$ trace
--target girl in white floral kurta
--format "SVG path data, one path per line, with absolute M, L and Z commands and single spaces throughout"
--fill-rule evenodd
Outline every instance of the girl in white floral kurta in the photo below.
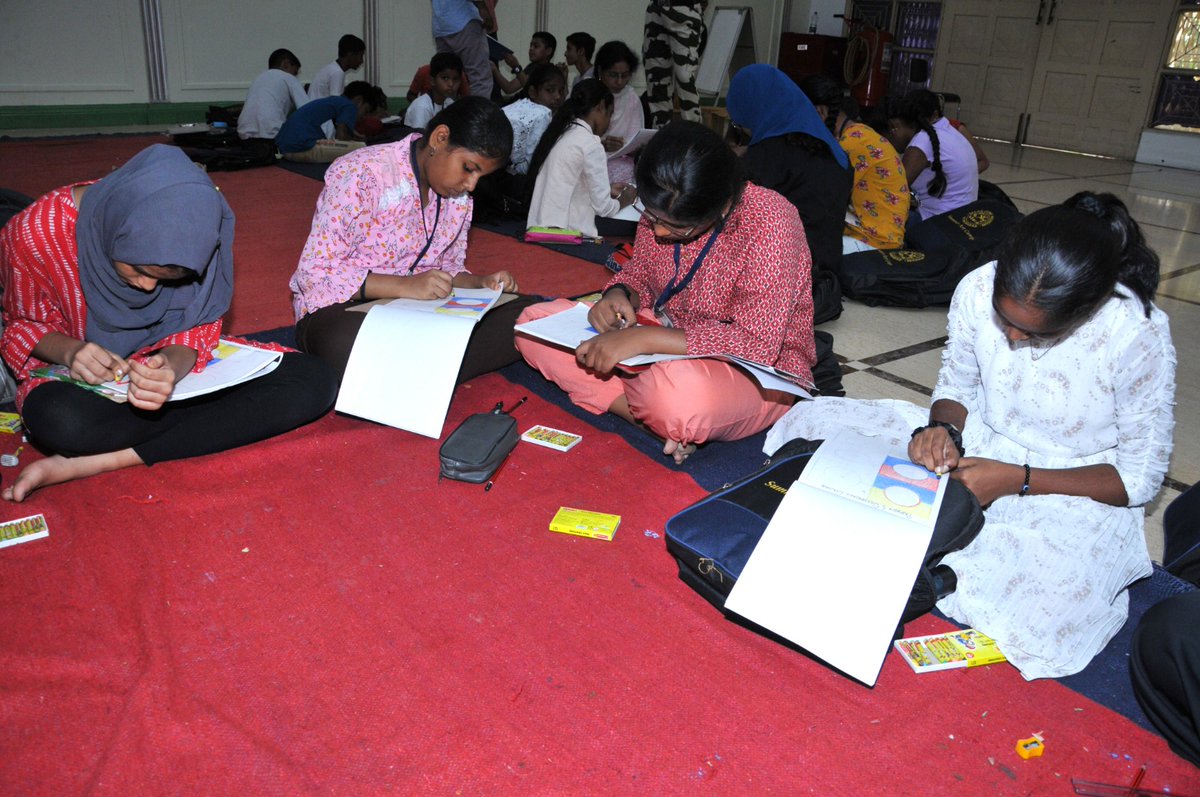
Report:
M 1165 474 L 1172 443 L 1175 357 L 1165 314 L 1150 303 L 1158 275 L 1158 262 L 1117 198 L 1086 193 L 1031 215 L 1015 229 L 999 259 L 966 276 L 956 292 L 949 313 L 949 338 L 927 422 L 921 409 L 907 403 L 824 399 L 798 404 L 768 435 L 768 452 L 792 437 L 822 438 L 839 426 L 906 437 L 915 425 L 909 456 L 930 468 L 943 467 L 972 490 L 986 508 L 984 528 L 971 544 L 941 560 L 957 577 L 957 589 L 937 603 L 942 612 L 993 637 L 1026 678 L 1066 676 L 1083 669 L 1119 630 L 1128 616 L 1128 584 L 1152 573 L 1143 533 L 1143 506 L 1155 496 Z M 961 428 L 965 456 L 959 456 L 946 425 Z

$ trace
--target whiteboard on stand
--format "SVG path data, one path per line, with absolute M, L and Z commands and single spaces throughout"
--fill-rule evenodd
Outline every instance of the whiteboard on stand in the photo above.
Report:
M 708 39 L 704 53 L 697 72 L 696 85 L 698 93 L 720 96 L 724 92 L 731 72 L 757 62 L 757 58 L 750 7 L 717 7 L 709 24 Z

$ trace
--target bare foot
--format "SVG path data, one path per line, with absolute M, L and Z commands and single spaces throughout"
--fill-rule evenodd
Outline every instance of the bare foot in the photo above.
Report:
M 675 464 L 682 464 L 698 447 L 694 444 L 682 444 L 675 440 L 667 439 L 664 442 L 663 454 L 674 457 Z M 610 407 L 609 411 L 642 428 L 646 428 L 639 419 L 635 418 L 629 407 L 627 399 L 623 394 L 616 398 Z
M 31 493 L 40 488 L 143 463 L 132 448 L 115 452 L 71 458 L 55 455 L 32 463 L 24 468 L 12 485 L 4 488 L 2 495 L 5 500 L 21 502 Z
M 696 444 L 683 444 L 674 440 L 669 439 L 664 442 L 663 454 L 673 457 L 676 464 L 681 464 L 693 453 L 697 450 Z

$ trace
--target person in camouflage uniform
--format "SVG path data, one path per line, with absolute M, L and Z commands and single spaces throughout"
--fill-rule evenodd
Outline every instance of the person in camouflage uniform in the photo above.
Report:
M 681 118 L 685 120 L 701 122 L 701 114 L 695 81 L 699 63 L 703 25 L 703 16 L 708 0 L 650 0 L 645 17 L 643 57 L 652 127 L 659 128 L 671 121 L 673 109 L 673 94 L 678 94 Z

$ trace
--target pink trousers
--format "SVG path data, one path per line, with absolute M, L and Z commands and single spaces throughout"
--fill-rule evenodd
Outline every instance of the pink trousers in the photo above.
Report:
M 606 413 L 618 397 L 625 396 L 633 416 L 657 436 L 685 444 L 719 440 L 734 440 L 749 436 L 770 426 L 790 408 L 796 397 L 784 392 L 764 389 L 746 372 L 725 362 L 712 359 L 680 360 L 657 363 L 645 370 L 634 373 L 618 371 L 611 375 L 597 375 L 580 366 L 572 352 L 517 333 L 516 346 L 526 361 L 567 392 L 573 403 L 595 414 Z M 573 301 L 561 299 L 527 308 L 518 318 L 519 324 L 569 309 Z

